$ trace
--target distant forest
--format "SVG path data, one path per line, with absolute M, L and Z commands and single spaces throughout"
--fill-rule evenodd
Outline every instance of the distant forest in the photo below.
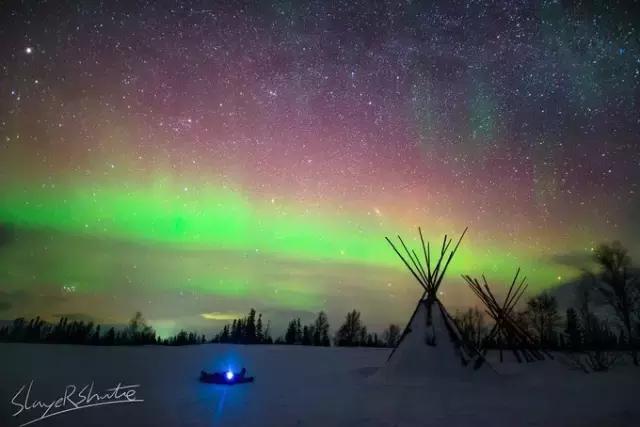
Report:
M 634 363 L 639 366 L 638 351 L 640 347 L 640 277 L 625 248 L 618 241 L 611 244 L 603 244 L 594 250 L 593 259 L 599 267 L 598 273 L 586 272 L 575 288 L 578 304 L 561 313 L 556 298 L 547 292 L 532 296 L 514 316 L 519 325 L 535 337 L 537 348 L 586 354 L 594 370 L 605 370 L 615 364 L 621 351 L 630 353 Z M 264 322 L 262 315 L 251 309 L 246 317 L 237 319 L 223 327 L 221 331 L 209 339 L 194 332 L 181 331 L 172 337 L 160 338 L 139 311 L 133 316 L 127 327 L 117 330 L 112 327 L 105 331 L 92 322 L 77 321 L 61 318 L 57 324 L 48 323 L 38 317 L 30 320 L 18 318 L 11 324 L 0 329 L 0 341 L 100 345 L 187 345 L 209 343 L 227 343 L 252 345 L 281 344 L 286 345 L 395 347 L 403 330 L 393 323 L 380 335 L 369 332 L 357 310 L 350 311 L 332 336 L 328 316 L 321 311 L 312 323 L 303 325 L 299 318 L 292 319 L 283 335 L 273 339 L 269 322 Z M 479 349 L 493 349 L 498 344 L 490 340 L 491 323 L 478 307 L 455 312 L 454 319 L 466 341 Z
M 0 328 L 0 342 L 15 342 L 96 345 L 170 345 L 174 346 L 210 343 L 254 344 L 271 344 L 328 346 L 332 345 L 341 346 L 394 347 L 399 337 L 401 329 L 396 325 L 390 325 L 381 338 L 375 333 L 367 333 L 367 327 L 362 324 L 359 311 L 354 310 L 348 313 L 343 324 L 338 330 L 332 340 L 329 334 L 330 327 L 327 315 L 323 312 L 319 313 L 314 321 L 308 325 L 302 325 L 300 318 L 291 320 L 284 335 L 274 340 L 271 335 L 269 323 L 263 324 L 262 315 L 251 309 L 246 317 L 237 319 L 223 327 L 221 331 L 209 339 L 205 336 L 194 332 L 182 331 L 171 337 L 163 338 L 158 336 L 153 328 L 149 326 L 140 312 L 135 313 L 127 326 L 119 329 L 112 327 L 104 331 L 101 326 L 90 322 L 72 320 L 64 317 L 54 324 L 45 321 L 38 317 L 28 320 L 21 318 L 15 319 L 11 324 Z

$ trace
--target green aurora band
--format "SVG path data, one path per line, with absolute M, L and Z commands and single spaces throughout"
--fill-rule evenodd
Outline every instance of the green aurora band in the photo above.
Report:
M 380 223 L 372 219 L 358 219 L 321 212 L 312 214 L 297 212 L 294 207 L 277 208 L 267 203 L 252 203 L 250 199 L 239 192 L 221 189 L 185 189 L 177 186 L 159 186 L 152 190 L 143 188 L 124 190 L 108 187 L 98 188 L 93 186 L 86 188 L 43 188 L 5 192 L 0 200 L 0 221 L 27 229 L 49 229 L 73 234 L 170 246 L 188 250 L 258 251 L 265 254 L 307 261 L 351 263 L 401 269 L 401 265 L 384 240 L 384 236 L 399 232 L 417 246 L 415 229 L 386 222 Z M 451 275 L 486 273 L 497 280 L 508 280 L 518 264 L 526 271 L 536 289 L 545 287 L 556 282 L 558 276 L 570 276 L 576 273 L 572 268 L 558 266 L 549 269 L 549 263 L 525 253 L 516 253 L 508 249 L 481 247 L 473 243 L 473 230 L 470 230 L 452 266 Z M 422 227 L 432 243 L 438 245 L 442 237 L 430 229 L 427 221 Z M 217 293 L 225 291 L 212 280 L 210 291 Z M 453 237 L 461 230 L 454 230 Z

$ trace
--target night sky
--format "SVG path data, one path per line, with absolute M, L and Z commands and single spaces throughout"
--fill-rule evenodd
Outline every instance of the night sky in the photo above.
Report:
M 0 4 L 0 225 L 0 319 L 41 314 L 50 320 L 62 315 L 119 324 L 140 309 L 162 335 L 183 327 L 218 328 L 222 321 L 256 307 L 277 327 L 294 315 L 307 319 L 324 308 L 335 327 L 348 309 L 359 308 L 371 329 L 407 319 L 420 291 L 383 239 L 400 232 L 414 243 L 418 224 L 434 242 L 470 227 L 441 291 L 450 311 L 475 302 L 458 274 L 486 275 L 497 284 L 510 278 L 518 265 L 529 278 L 531 292 L 554 287 L 575 279 L 599 242 L 618 239 L 640 256 L 640 33 L 639 2 L 592 2 L 462 1 L 364 1 L 144 2 L 132 1 L 10 1 Z

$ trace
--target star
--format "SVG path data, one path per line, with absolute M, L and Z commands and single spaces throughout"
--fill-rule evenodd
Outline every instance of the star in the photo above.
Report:
M 17 289 L 33 285 L 34 292 L 51 280 L 58 288 L 82 275 L 96 292 L 118 292 L 124 274 L 110 267 L 122 264 L 121 256 L 138 262 L 137 278 L 147 278 L 159 294 L 193 282 L 213 296 L 230 296 L 228 287 L 239 286 L 235 300 L 247 306 L 256 303 L 257 289 L 288 276 L 274 306 L 300 291 L 303 297 L 292 297 L 289 307 L 305 311 L 325 300 L 331 310 L 340 280 L 348 280 L 353 266 L 372 279 L 371 292 L 382 291 L 393 277 L 378 277 L 396 262 L 382 238 L 387 234 L 405 234 L 421 225 L 430 240 L 470 225 L 452 276 L 483 271 L 512 279 L 511 265 L 521 265 L 537 291 L 573 280 L 579 271 L 557 263 L 567 255 L 605 240 L 622 240 L 634 258 L 640 258 L 640 244 L 631 242 L 640 230 L 640 44 L 636 25 L 622 3 L 610 2 L 600 8 L 545 1 L 531 8 L 527 2 L 384 2 L 379 12 L 363 2 L 314 2 L 313 8 L 266 0 L 200 10 L 195 0 L 185 0 L 171 11 L 126 2 L 100 2 L 100 8 L 78 7 L 61 1 L 54 14 L 46 7 L 20 7 L 18 1 L 1 8 L 8 23 L 1 29 L 7 48 L 0 67 L 0 244 L 3 244 L 3 223 L 19 222 L 17 235 L 30 236 L 9 261 L 0 256 L 0 281 Z M 54 230 L 61 241 L 36 265 L 12 265 L 26 257 L 46 234 L 28 230 Z M 250 254 L 265 270 L 250 268 L 239 254 Z M 132 248 L 122 253 L 106 242 L 131 242 Z M 44 278 L 41 285 L 28 282 L 31 273 Z M 219 251 L 219 258 L 196 252 L 202 249 Z M 304 280 L 296 280 L 303 266 L 311 272 Z M 316 276 L 334 276 L 328 284 Z M 218 284 L 221 273 L 230 284 Z

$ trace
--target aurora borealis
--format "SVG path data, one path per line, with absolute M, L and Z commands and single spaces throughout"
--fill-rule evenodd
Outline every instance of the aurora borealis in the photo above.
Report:
M 0 222 L 5 230 L 0 248 L 0 317 L 71 314 L 119 324 L 139 308 L 162 334 L 182 327 L 217 328 L 221 321 L 255 306 L 278 325 L 293 315 L 307 316 L 324 308 L 336 324 L 347 309 L 358 308 L 372 327 L 404 321 L 419 291 L 386 244 L 383 236 L 398 233 L 414 238 L 419 224 L 432 240 L 470 228 L 443 288 L 445 302 L 454 309 L 474 302 L 458 275 L 485 273 L 494 280 L 507 280 L 520 265 L 535 292 L 576 278 L 597 242 L 618 239 L 639 255 L 640 77 L 639 6 L 625 2 L 587 2 L 574 6 L 554 1 L 338 2 L 257 1 L 205 2 L 82 1 L 36 2 L 4 2 L 0 10 Z

